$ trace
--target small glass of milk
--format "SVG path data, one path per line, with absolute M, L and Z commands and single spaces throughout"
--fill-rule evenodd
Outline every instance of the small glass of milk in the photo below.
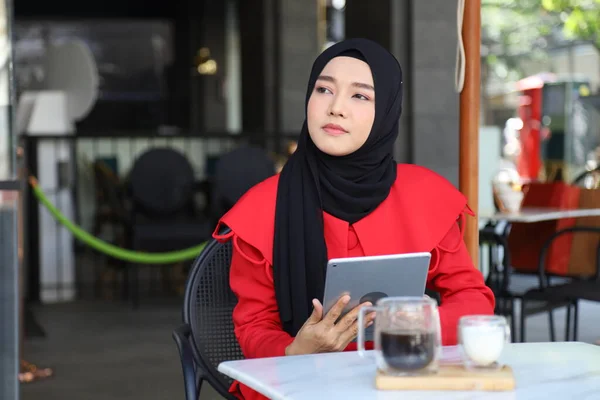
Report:
M 494 370 L 503 367 L 498 362 L 506 343 L 510 343 L 511 334 L 509 326 L 505 317 L 494 315 L 468 315 L 460 318 L 458 326 L 458 334 L 459 344 L 464 364 L 467 369 L 479 369 Z

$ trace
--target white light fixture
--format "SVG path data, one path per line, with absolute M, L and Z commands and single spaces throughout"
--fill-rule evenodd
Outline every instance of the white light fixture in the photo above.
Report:
M 337 10 L 341 10 L 345 7 L 346 3 L 346 0 L 332 0 L 332 6 Z

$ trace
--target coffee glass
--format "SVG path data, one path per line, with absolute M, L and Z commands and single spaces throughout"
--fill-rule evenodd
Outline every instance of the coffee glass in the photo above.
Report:
M 398 376 L 423 375 L 437 372 L 442 349 L 440 321 L 437 303 L 429 297 L 387 297 L 379 300 L 375 306 L 364 307 L 360 310 L 358 318 L 359 328 L 357 342 L 358 352 L 361 357 L 369 357 L 369 353 L 365 352 L 365 319 L 367 314 L 375 312 L 374 329 L 374 355 L 378 369 L 385 374 Z

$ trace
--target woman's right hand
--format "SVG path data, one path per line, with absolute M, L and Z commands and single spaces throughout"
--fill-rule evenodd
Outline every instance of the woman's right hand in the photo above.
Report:
M 371 305 L 370 302 L 363 303 L 354 308 L 338 321 L 339 317 L 350 300 L 350 296 L 344 294 L 323 318 L 323 306 L 317 299 L 313 300 L 313 311 L 311 315 L 302 327 L 298 332 L 294 340 L 285 350 L 285 355 L 296 355 L 318 353 L 343 351 L 352 340 L 357 336 L 359 327 L 357 319 L 360 308 Z M 374 318 L 374 312 L 365 319 L 366 326 L 370 325 Z

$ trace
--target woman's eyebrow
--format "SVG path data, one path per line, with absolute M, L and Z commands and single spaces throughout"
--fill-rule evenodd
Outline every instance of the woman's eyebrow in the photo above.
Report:
M 374 91 L 374 89 L 373 85 L 368 84 L 359 82 L 353 82 L 351 85 L 355 87 L 369 90 Z M 337 81 L 334 77 L 326 75 L 319 75 L 317 79 L 317 80 L 321 80 L 330 82 L 335 84 Z

